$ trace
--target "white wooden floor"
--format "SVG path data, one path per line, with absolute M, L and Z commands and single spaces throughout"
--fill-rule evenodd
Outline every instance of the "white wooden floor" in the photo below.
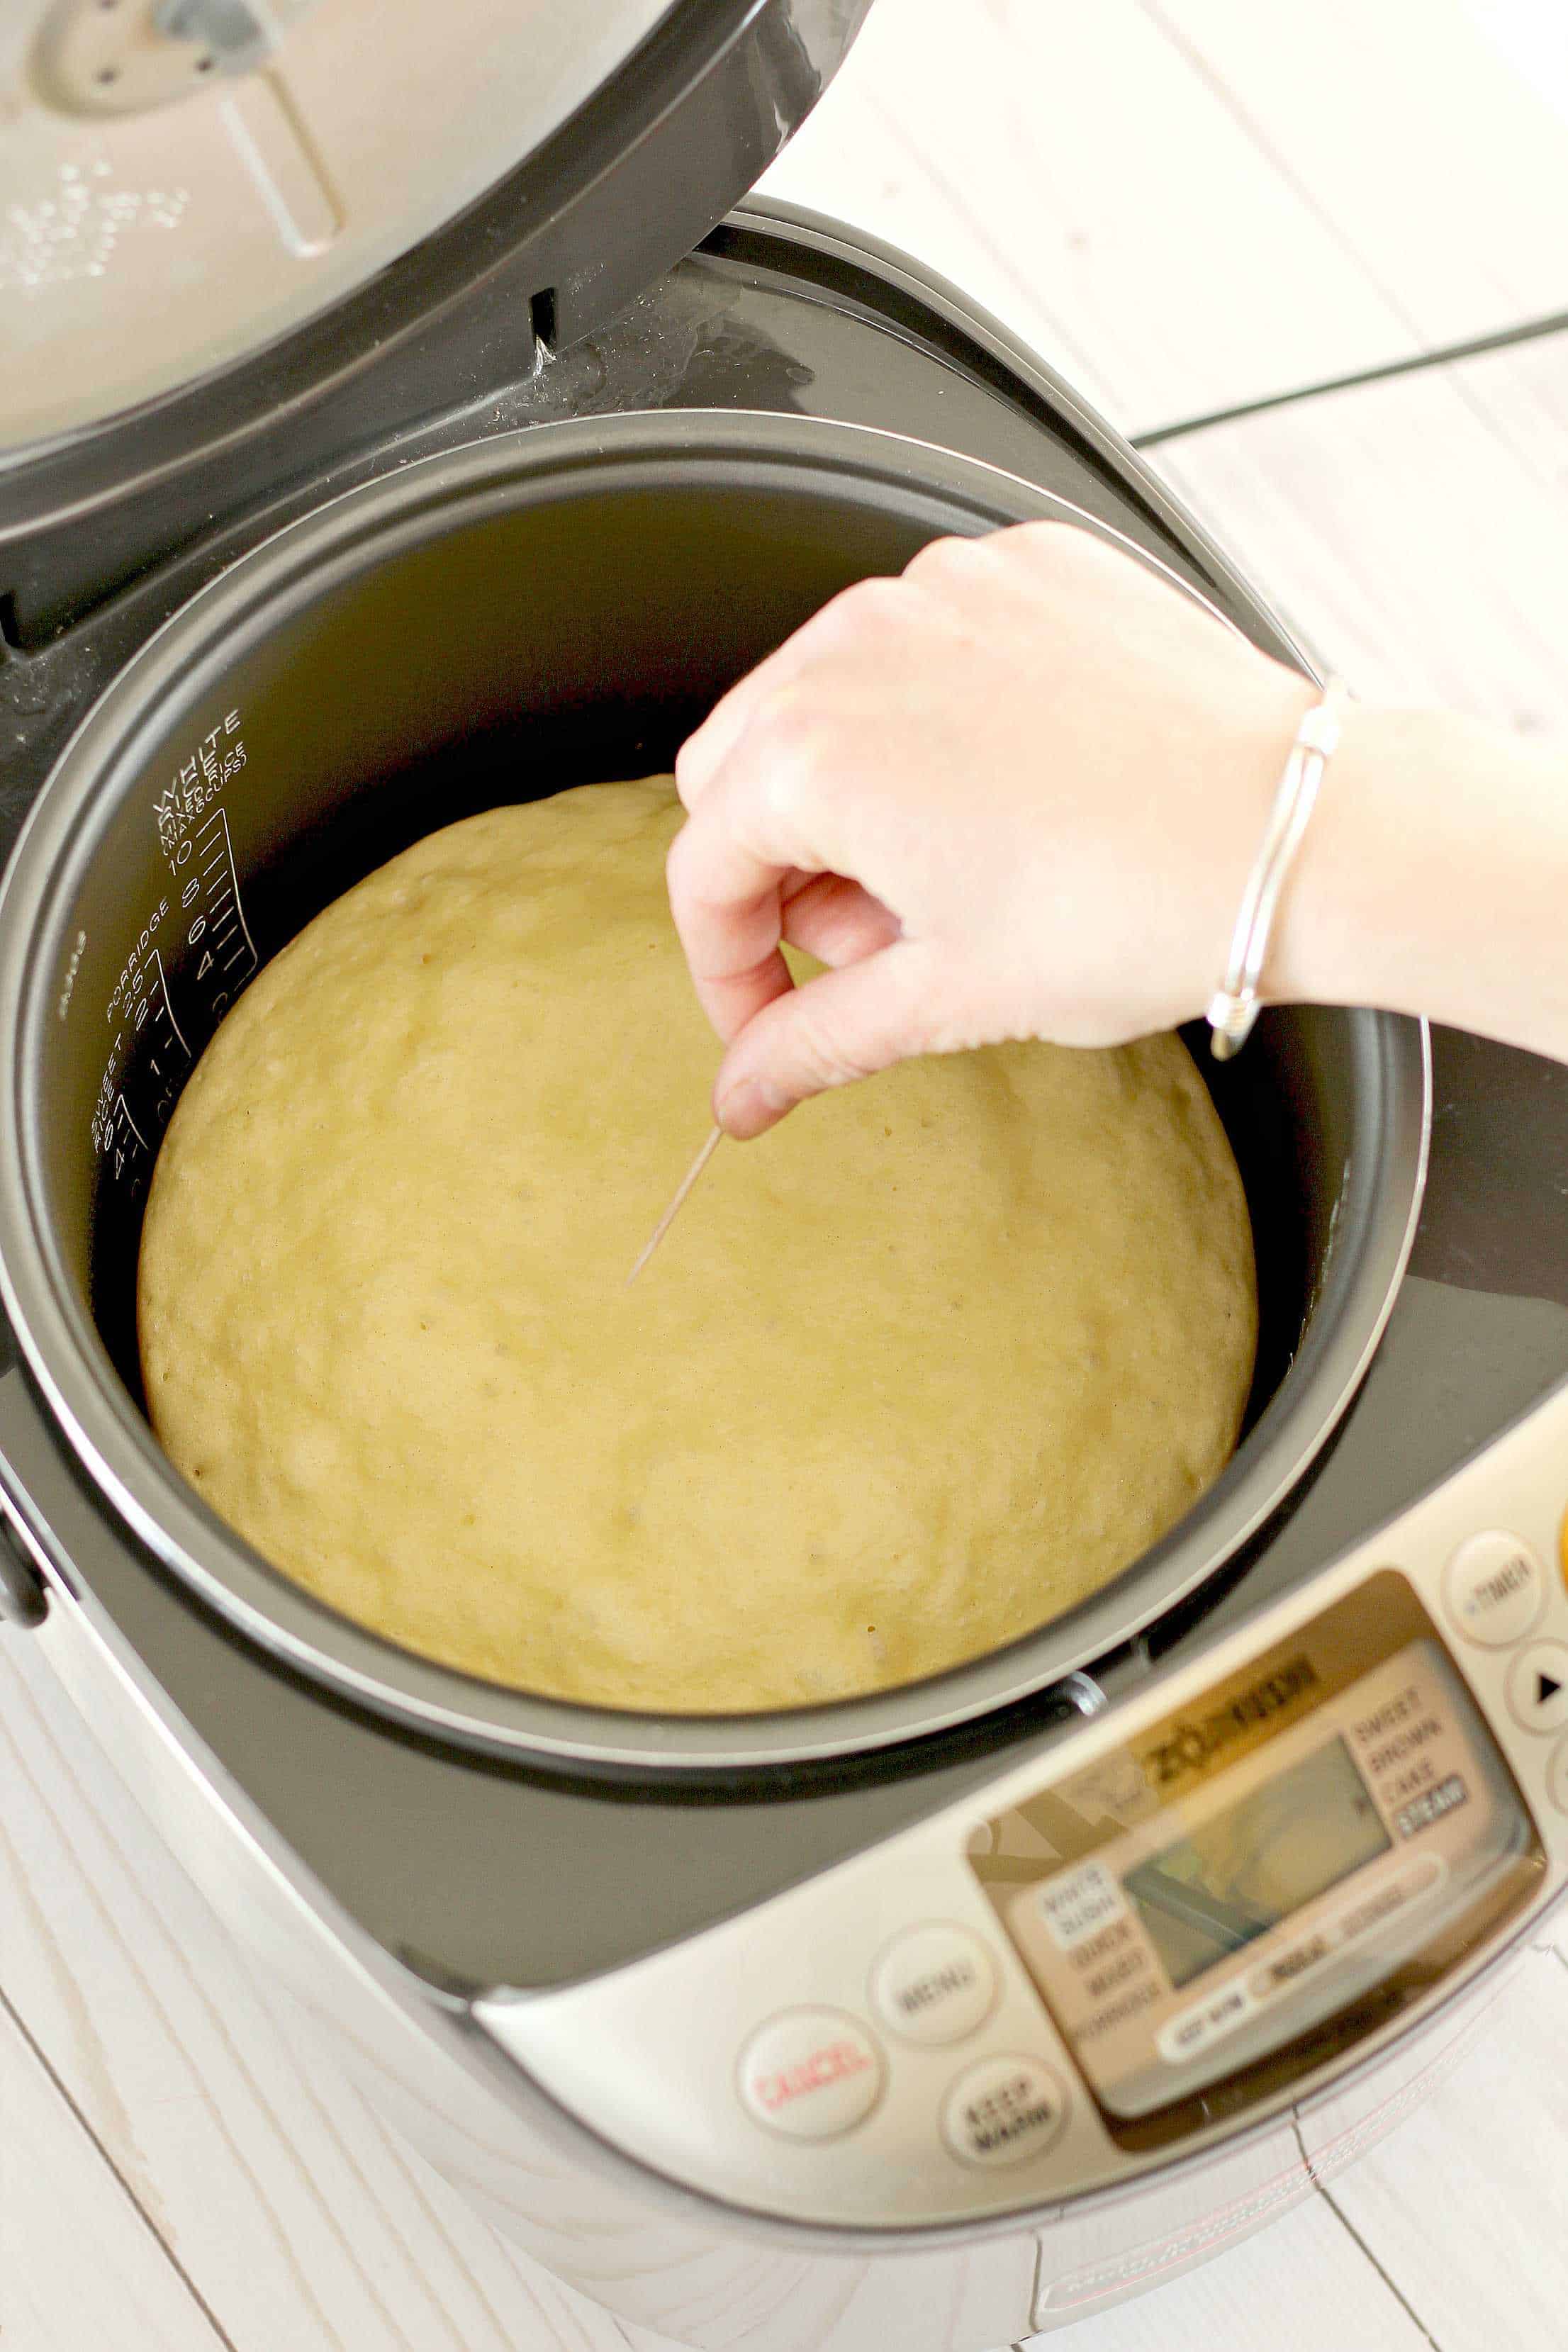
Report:
M 933 263 L 1018 328 L 1131 435 L 1149 437 L 1174 484 L 1363 692 L 1448 700 L 1527 730 L 1568 731 L 1568 332 L 1521 333 L 1568 313 L 1568 11 L 1551 0 L 879 0 L 851 63 L 768 184 L 860 222 Z M 613 2352 L 658 2350 L 508 2249 L 359 2102 L 278 1990 L 256 1979 L 222 1925 L 141 1817 L 21 1634 L 0 1635 L 0 2352 Z M 1561 1920 L 1506 1985 L 1481 2041 L 1394 2134 L 1267 2233 L 1066 2339 L 1109 2352 L 1542 2352 L 1568 2341 L 1568 1925 Z M 1449 362 L 1430 355 L 1502 337 L 1500 347 Z

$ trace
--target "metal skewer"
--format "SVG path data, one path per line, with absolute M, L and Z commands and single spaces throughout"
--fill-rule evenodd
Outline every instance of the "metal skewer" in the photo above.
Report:
M 669 1203 L 632 1267 L 625 1286 L 629 1288 L 661 1243 L 684 1202 L 721 1140 L 724 1130 L 716 1124 L 704 1142 Z

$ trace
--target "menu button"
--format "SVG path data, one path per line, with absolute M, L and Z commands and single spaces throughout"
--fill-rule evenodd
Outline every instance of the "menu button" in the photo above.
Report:
M 904 2039 L 927 2045 L 942 2045 L 963 2039 L 979 2027 L 993 2008 L 996 1992 L 996 1971 L 989 1951 L 977 1936 L 955 1925 L 933 1923 L 908 1930 L 890 1945 L 872 1970 L 871 1990 L 874 2006 L 887 2026 Z

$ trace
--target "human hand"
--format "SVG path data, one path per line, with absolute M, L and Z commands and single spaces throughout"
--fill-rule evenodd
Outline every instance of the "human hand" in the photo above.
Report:
M 734 1137 L 760 1135 L 798 1100 L 906 1057 L 1026 1036 L 1102 1046 L 1168 1027 L 1200 1012 L 1221 975 L 1242 890 L 1294 732 L 1317 689 L 1256 649 L 1167 581 L 1087 530 L 1042 522 L 927 546 L 898 578 L 864 581 L 836 598 L 722 699 L 678 757 L 677 783 L 689 815 L 668 860 L 671 907 L 702 1003 L 728 1048 L 714 1089 L 715 1115 Z M 1264 978 L 1271 994 L 1291 993 L 1288 908 Z M 795 990 L 779 950 L 785 940 L 831 968 Z

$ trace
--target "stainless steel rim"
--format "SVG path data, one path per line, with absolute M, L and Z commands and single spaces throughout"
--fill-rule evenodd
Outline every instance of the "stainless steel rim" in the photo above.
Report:
M 375 1711 L 471 1748 L 591 1769 L 713 1771 L 808 1761 L 886 1748 L 948 1730 L 1038 1692 L 1124 1643 L 1194 1590 L 1274 1513 L 1327 1441 L 1357 1388 L 1384 1327 L 1414 1237 L 1425 1173 L 1429 1117 L 1429 1058 L 1424 1024 L 1373 1013 L 1347 1016 L 1373 1025 L 1387 1107 L 1382 1194 L 1354 1266 L 1338 1262 L 1329 1276 L 1376 1303 L 1359 1318 L 1316 1317 L 1287 1380 L 1229 1468 L 1189 1519 L 1105 1591 L 1034 1634 L 927 1682 L 832 1706 L 745 1717 L 681 1717 L 586 1707 L 494 1686 L 398 1649 L 342 1618 L 268 1565 L 220 1522 L 177 1477 L 126 1394 L 78 1299 L 52 1234 L 27 1072 L 38 1066 L 65 911 L 118 789 L 137 768 L 140 738 L 169 700 L 195 695 L 261 634 L 290 589 L 325 587 L 372 543 L 389 551 L 544 483 L 555 496 L 657 474 L 710 482 L 743 464 L 778 482 L 846 478 L 950 529 L 955 506 L 979 528 L 1051 516 L 1119 536 L 1034 485 L 973 460 L 869 428 L 746 413 L 620 415 L 542 426 L 431 459 L 332 501 L 257 550 L 171 619 L 113 684 L 73 737 L 31 815 L 0 892 L 0 1291 L 29 1366 L 73 1452 L 111 1510 L 159 1561 L 263 1650 Z

